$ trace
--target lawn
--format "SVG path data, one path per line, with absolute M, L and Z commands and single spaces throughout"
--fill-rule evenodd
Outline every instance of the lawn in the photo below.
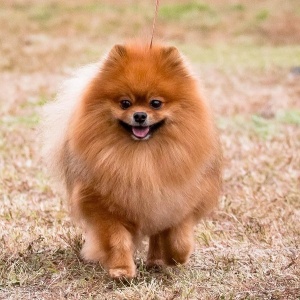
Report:
M 3 0 L 0 4 L 0 214 L 0 299 L 163 299 L 300 299 L 300 40 L 300 8 L 298 0 L 192 1 L 161 1 L 154 40 L 177 46 L 192 62 L 202 82 L 204 92 L 211 103 L 220 132 L 224 158 L 224 184 L 219 206 L 212 215 L 197 226 L 195 233 L 197 246 L 189 265 L 149 272 L 144 268 L 146 240 L 137 255 L 138 277 L 131 282 L 112 282 L 99 265 L 82 261 L 79 253 L 82 242 L 80 229 L 73 225 L 68 215 L 66 201 L 53 189 L 40 156 L 39 124 L 42 106 L 53 98 L 63 80 L 73 69 L 97 60 L 115 43 L 121 43 L 129 38 L 141 37 L 149 43 L 155 1 L 113 1 Z

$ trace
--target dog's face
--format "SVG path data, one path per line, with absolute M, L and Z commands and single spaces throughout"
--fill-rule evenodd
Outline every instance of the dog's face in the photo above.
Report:
M 176 48 L 172 47 L 163 48 L 161 47 L 150 49 L 141 48 L 141 49 L 126 47 L 117 45 L 112 49 L 104 63 L 98 81 L 96 82 L 100 95 L 93 96 L 96 100 L 98 98 L 102 99 L 102 109 L 107 111 L 107 116 L 118 124 L 121 134 L 129 136 L 135 140 L 144 141 L 158 134 L 164 126 L 168 126 L 176 117 L 178 110 L 184 109 L 184 98 L 188 95 L 187 90 L 191 80 L 186 70 L 179 53 Z
M 128 96 L 123 96 L 118 100 L 119 109 L 112 110 L 114 117 L 118 120 L 120 125 L 130 134 L 133 139 L 138 140 L 146 140 L 150 138 L 155 132 L 165 125 L 165 122 L 168 117 L 168 113 L 166 111 L 164 107 L 165 101 L 162 97 L 156 96 L 145 95 L 144 97 L 139 97 L 132 95 Z

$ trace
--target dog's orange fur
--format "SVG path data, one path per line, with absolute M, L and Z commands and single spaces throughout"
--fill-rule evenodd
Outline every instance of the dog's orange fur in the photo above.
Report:
M 72 109 L 60 129 L 59 139 L 47 141 L 51 144 L 48 154 L 60 171 L 64 180 L 73 217 L 83 225 L 85 239 L 82 254 L 85 259 L 100 262 L 113 278 L 133 278 L 136 274 L 136 269 L 133 259 L 134 252 L 141 236 L 148 235 L 150 239 L 147 265 L 186 263 L 193 249 L 193 229 L 198 220 L 210 211 L 217 203 L 220 187 L 221 154 L 217 135 L 209 109 L 202 97 L 197 82 L 176 48 L 154 45 L 150 50 L 148 45 L 134 43 L 114 47 L 84 87 Z M 130 123 L 133 113 L 138 111 L 146 112 L 153 123 L 163 120 L 166 122 L 147 140 L 134 140 L 128 132 L 119 124 L 119 119 Z M 149 101 L 154 98 L 163 101 L 163 108 L 155 110 L 149 106 Z M 121 109 L 119 101 L 123 98 L 132 100 L 133 105 L 125 110 Z M 59 102 L 63 103 L 66 96 L 63 92 Z

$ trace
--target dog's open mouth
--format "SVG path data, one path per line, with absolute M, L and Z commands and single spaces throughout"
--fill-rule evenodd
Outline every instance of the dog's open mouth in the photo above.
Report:
M 158 129 L 164 124 L 165 120 L 162 120 L 156 123 L 149 126 L 133 126 L 127 123 L 120 120 L 119 121 L 121 126 L 129 132 L 131 133 L 134 138 L 139 140 L 148 139 L 152 134 L 152 133 Z

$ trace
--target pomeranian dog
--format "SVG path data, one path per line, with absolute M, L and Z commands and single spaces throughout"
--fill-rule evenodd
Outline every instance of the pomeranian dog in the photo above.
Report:
M 150 236 L 147 266 L 186 264 L 194 248 L 193 230 L 198 221 L 216 205 L 220 190 L 221 174 L 221 154 L 218 136 L 209 107 L 204 100 L 195 77 L 176 48 L 157 45 L 151 46 L 136 42 L 123 45 L 116 45 L 99 64 L 90 65 L 82 69 L 64 85 L 56 100 L 46 107 L 46 128 L 45 155 L 54 170 L 60 177 L 69 200 L 71 215 L 82 226 L 84 233 L 84 243 L 81 255 L 87 260 L 100 262 L 112 278 L 133 278 L 136 274 L 136 267 L 134 261 L 134 252 L 142 236 Z

